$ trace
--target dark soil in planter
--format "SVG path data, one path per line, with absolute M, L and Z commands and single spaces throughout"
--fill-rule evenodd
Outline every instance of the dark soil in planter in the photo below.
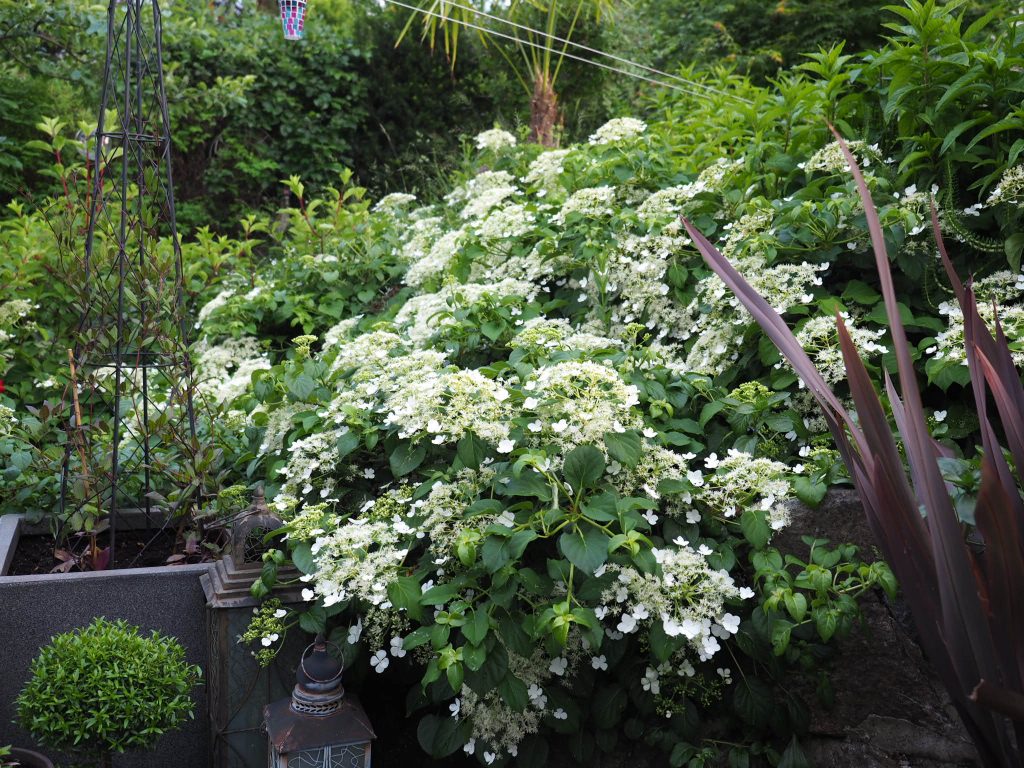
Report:
M 117 532 L 114 563 L 116 569 L 150 567 L 166 565 L 167 558 L 180 551 L 176 541 L 176 533 L 172 530 L 157 531 L 135 530 L 126 530 Z M 33 575 L 50 573 L 60 562 L 54 555 L 54 538 L 49 535 L 22 535 L 19 539 L 11 567 L 8 575 Z M 105 535 L 100 538 L 100 546 L 105 547 L 107 543 Z

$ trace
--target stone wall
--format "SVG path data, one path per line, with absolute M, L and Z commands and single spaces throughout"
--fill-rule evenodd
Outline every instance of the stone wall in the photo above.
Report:
M 914 640 L 914 627 L 902 602 L 891 604 L 880 594 L 863 596 L 864 625 L 840 644 L 831 674 L 836 701 L 833 710 L 813 707 L 809 737 L 801 743 L 814 766 L 855 766 L 859 768 L 956 768 L 978 765 L 976 753 L 945 691 Z M 784 552 L 806 559 L 807 549 L 800 537 L 806 535 L 830 539 L 833 544 L 854 543 L 867 562 L 879 558 L 875 541 L 856 493 L 851 490 L 832 491 L 817 510 L 796 503 L 792 508 L 792 523 L 772 543 Z

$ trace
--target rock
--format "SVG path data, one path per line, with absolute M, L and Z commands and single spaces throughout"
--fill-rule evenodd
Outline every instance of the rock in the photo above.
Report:
M 892 605 L 880 593 L 861 596 L 864 623 L 839 645 L 830 672 L 836 702 L 832 710 L 813 706 L 809 734 L 801 743 L 814 766 L 856 766 L 860 768 L 959 768 L 981 764 L 944 688 L 914 640 L 913 628 L 902 601 Z M 868 562 L 881 558 L 856 492 L 849 490 L 833 490 L 816 510 L 797 503 L 791 507 L 792 522 L 772 543 L 782 551 L 806 559 L 807 549 L 800 536 L 808 535 L 829 539 L 833 544 L 852 543 L 858 546 L 862 558 Z M 813 702 L 812 691 L 805 697 Z

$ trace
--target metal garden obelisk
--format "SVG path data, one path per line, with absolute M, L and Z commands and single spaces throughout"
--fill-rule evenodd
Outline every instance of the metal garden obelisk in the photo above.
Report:
M 181 509 L 188 506 L 189 466 L 194 457 L 196 424 L 193 403 L 193 379 L 182 307 L 182 255 L 176 226 L 171 164 L 171 137 L 163 73 L 161 9 L 158 0 L 109 0 L 105 68 L 91 163 L 91 188 L 87 202 L 88 218 L 81 287 L 82 312 L 69 365 L 71 378 L 71 414 L 61 487 L 62 515 L 78 530 L 87 522 L 109 531 L 108 554 L 112 560 L 119 521 L 127 508 L 143 509 L 148 519 L 156 506 Z M 94 557 L 99 550 L 95 534 L 91 544 Z M 105 556 L 93 568 L 107 565 Z

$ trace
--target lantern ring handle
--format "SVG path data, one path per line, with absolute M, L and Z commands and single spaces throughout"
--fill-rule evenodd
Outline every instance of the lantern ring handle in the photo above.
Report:
M 316 683 L 328 683 L 341 677 L 346 665 L 346 660 L 344 652 L 336 642 L 332 642 L 324 641 L 325 647 L 330 646 L 336 649 L 337 653 L 341 656 L 341 669 L 336 675 L 331 678 L 322 680 L 309 674 L 304 665 L 307 654 L 310 649 L 315 647 L 316 641 L 306 646 L 300 657 L 300 668 L 307 678 Z

